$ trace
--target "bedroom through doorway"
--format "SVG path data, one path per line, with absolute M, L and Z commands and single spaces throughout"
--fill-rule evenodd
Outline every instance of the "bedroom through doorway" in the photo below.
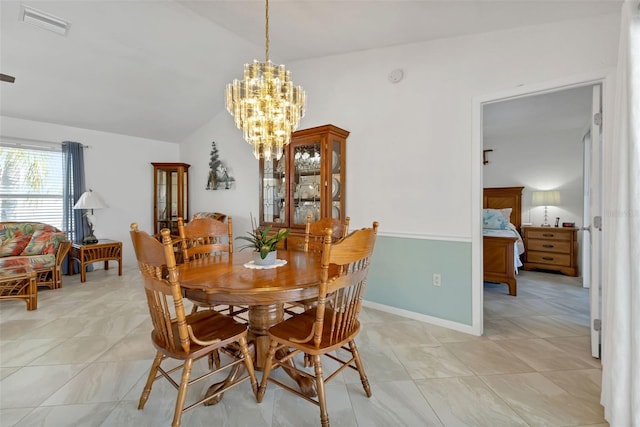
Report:
M 592 142 L 596 102 L 600 113 L 601 83 L 596 82 L 497 99 L 482 104 L 481 138 L 483 157 L 482 174 L 483 188 L 522 187 L 520 227 L 515 227 L 521 236 L 514 246 L 519 254 L 513 258 L 517 269 L 518 296 L 510 296 L 506 285 L 487 282 L 483 284 L 483 314 L 486 328 L 493 328 L 495 317 L 508 319 L 520 310 L 538 310 L 541 324 L 547 322 L 550 316 L 568 316 L 588 333 L 596 345 L 592 347 L 592 354 L 597 357 L 599 348 L 599 335 L 594 336 L 593 319 L 599 317 L 599 297 L 594 305 L 591 301 L 591 291 L 600 294 L 600 286 L 590 290 L 582 287 L 592 282 L 599 284 L 599 280 L 590 280 L 594 268 L 599 275 L 600 255 L 590 264 L 593 234 L 599 239 L 599 230 L 594 230 L 591 219 L 598 209 L 591 209 L 599 200 L 599 188 L 594 193 L 593 186 L 599 184 L 601 178 L 599 125 L 595 127 L 598 137 Z M 575 298 L 570 298 L 560 305 L 557 300 L 557 291 L 564 286 L 575 287 Z M 540 336 L 539 325 L 530 325 L 523 327 L 524 332 Z M 554 197 L 541 200 L 544 195 Z M 601 119 L 601 113 L 595 120 Z

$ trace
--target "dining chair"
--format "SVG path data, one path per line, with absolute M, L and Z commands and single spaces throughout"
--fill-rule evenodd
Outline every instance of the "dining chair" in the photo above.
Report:
M 323 241 L 327 229 L 332 229 L 332 242 L 334 243 L 348 234 L 348 230 L 350 217 L 345 217 L 344 221 L 334 218 L 323 218 L 314 222 L 311 221 L 311 215 L 307 215 L 305 227 L 305 237 L 301 249 L 305 252 L 321 252 L 323 248 Z M 300 308 L 307 309 L 311 305 L 316 304 L 314 299 L 299 301 L 293 301 L 286 304 L 284 310 L 287 315 L 291 315 L 300 311 Z M 308 363 L 308 359 L 305 359 L 305 367 Z
M 338 241 L 348 234 L 348 230 L 350 219 L 350 217 L 345 217 L 343 222 L 335 218 L 323 218 L 314 222 L 311 221 L 311 216 L 307 214 L 305 226 L 305 235 L 302 250 L 305 252 L 321 252 L 323 247 L 323 242 L 326 230 L 331 228 L 333 232 L 332 237 L 333 242 Z
M 257 397 L 259 402 L 263 400 L 268 380 L 320 407 L 321 426 L 326 427 L 330 426 L 326 402 L 325 384 L 348 367 L 358 371 L 366 397 L 371 397 L 371 389 L 354 339 L 360 330 L 359 316 L 377 233 L 378 223 L 374 221 L 372 228 L 367 228 L 356 231 L 336 243 L 332 243 L 332 228 L 326 230 L 323 246 L 321 265 L 321 279 L 316 305 L 302 313 L 294 315 L 269 329 L 270 347 Z M 313 380 L 317 393 L 316 400 L 270 375 L 273 369 L 286 363 L 299 354 L 309 354 L 313 361 L 313 373 L 287 364 L 287 368 Z M 322 355 L 339 362 L 339 366 L 329 376 L 323 373 Z M 337 352 L 330 354 L 337 350 L 343 350 L 348 353 Z
M 183 218 L 178 217 L 178 228 L 183 256 L 185 262 L 222 253 L 233 253 L 233 230 L 232 217 L 227 217 L 227 223 L 211 218 L 204 217 L 195 219 L 185 224 Z
M 257 382 L 252 360 L 247 344 L 247 326 L 237 322 L 232 318 L 211 310 L 206 310 L 186 315 L 184 307 L 170 231 L 166 228 L 161 231 L 162 243 L 147 233 L 139 230 L 137 223 L 132 223 L 130 233 L 138 264 L 142 277 L 153 327 L 151 339 L 157 351 L 137 408 L 142 411 L 150 394 L 154 380 L 164 377 L 178 390 L 172 426 L 179 426 L 183 413 L 218 396 L 225 391 L 250 379 L 253 390 L 257 395 Z M 240 364 L 244 364 L 247 374 L 234 377 L 214 394 L 205 397 L 185 406 L 188 387 L 192 384 L 214 375 L 226 369 L 238 370 Z M 221 351 L 230 357 L 231 361 L 223 366 L 212 369 L 195 378 L 190 379 L 194 361 L 208 356 L 217 351 Z M 177 367 L 173 361 L 169 363 L 170 367 L 162 367 L 162 362 L 168 359 L 183 361 Z M 182 370 L 179 384 L 169 374 Z M 234 351 L 229 345 L 237 342 L 240 351 Z
M 178 217 L 178 224 L 179 238 L 181 242 L 182 256 L 184 262 L 188 262 L 199 259 L 220 254 L 233 252 L 233 225 L 232 216 L 227 216 L 227 224 L 221 221 L 210 217 L 203 217 L 197 218 L 185 224 L 183 218 Z M 225 305 L 223 306 L 207 307 L 232 316 L 246 323 L 246 319 L 242 319 L 237 316 L 248 311 L 248 307 L 241 307 Z M 194 303 L 193 312 L 197 311 L 198 305 Z

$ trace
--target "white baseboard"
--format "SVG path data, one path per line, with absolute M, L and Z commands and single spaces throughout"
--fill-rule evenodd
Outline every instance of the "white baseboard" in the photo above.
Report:
M 422 322 L 455 330 L 461 332 L 473 335 L 479 335 L 474 333 L 472 325 L 467 325 L 439 318 L 418 313 L 369 301 L 363 300 L 363 306 L 379 310 L 385 312 L 397 315 Z

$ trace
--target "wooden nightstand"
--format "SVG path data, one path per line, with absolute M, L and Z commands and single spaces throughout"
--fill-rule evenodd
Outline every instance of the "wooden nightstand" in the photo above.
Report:
M 577 259 L 577 228 L 523 227 L 522 232 L 525 248 L 525 253 L 524 270 L 528 270 L 539 269 L 557 271 L 570 276 L 578 276 Z

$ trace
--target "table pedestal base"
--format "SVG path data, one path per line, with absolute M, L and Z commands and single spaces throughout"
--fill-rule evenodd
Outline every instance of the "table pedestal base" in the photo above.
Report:
M 249 351 L 254 357 L 254 366 L 257 371 L 262 371 L 266 362 L 269 351 L 269 343 L 268 329 L 284 319 L 283 303 L 271 305 L 251 306 L 249 309 Z M 309 397 L 313 397 L 317 396 L 312 379 L 300 375 L 293 370 L 285 366 L 282 366 L 285 371 L 298 385 L 303 393 Z M 239 364 L 234 367 L 226 379 L 222 382 L 214 384 L 207 389 L 206 397 L 214 395 L 227 384 L 233 381 L 244 373 L 244 366 Z M 214 405 L 222 400 L 223 394 L 219 394 L 203 404 L 209 406 Z M 292 367 L 295 367 L 295 363 L 291 358 L 287 364 Z M 278 352 L 278 358 L 285 356 Z

